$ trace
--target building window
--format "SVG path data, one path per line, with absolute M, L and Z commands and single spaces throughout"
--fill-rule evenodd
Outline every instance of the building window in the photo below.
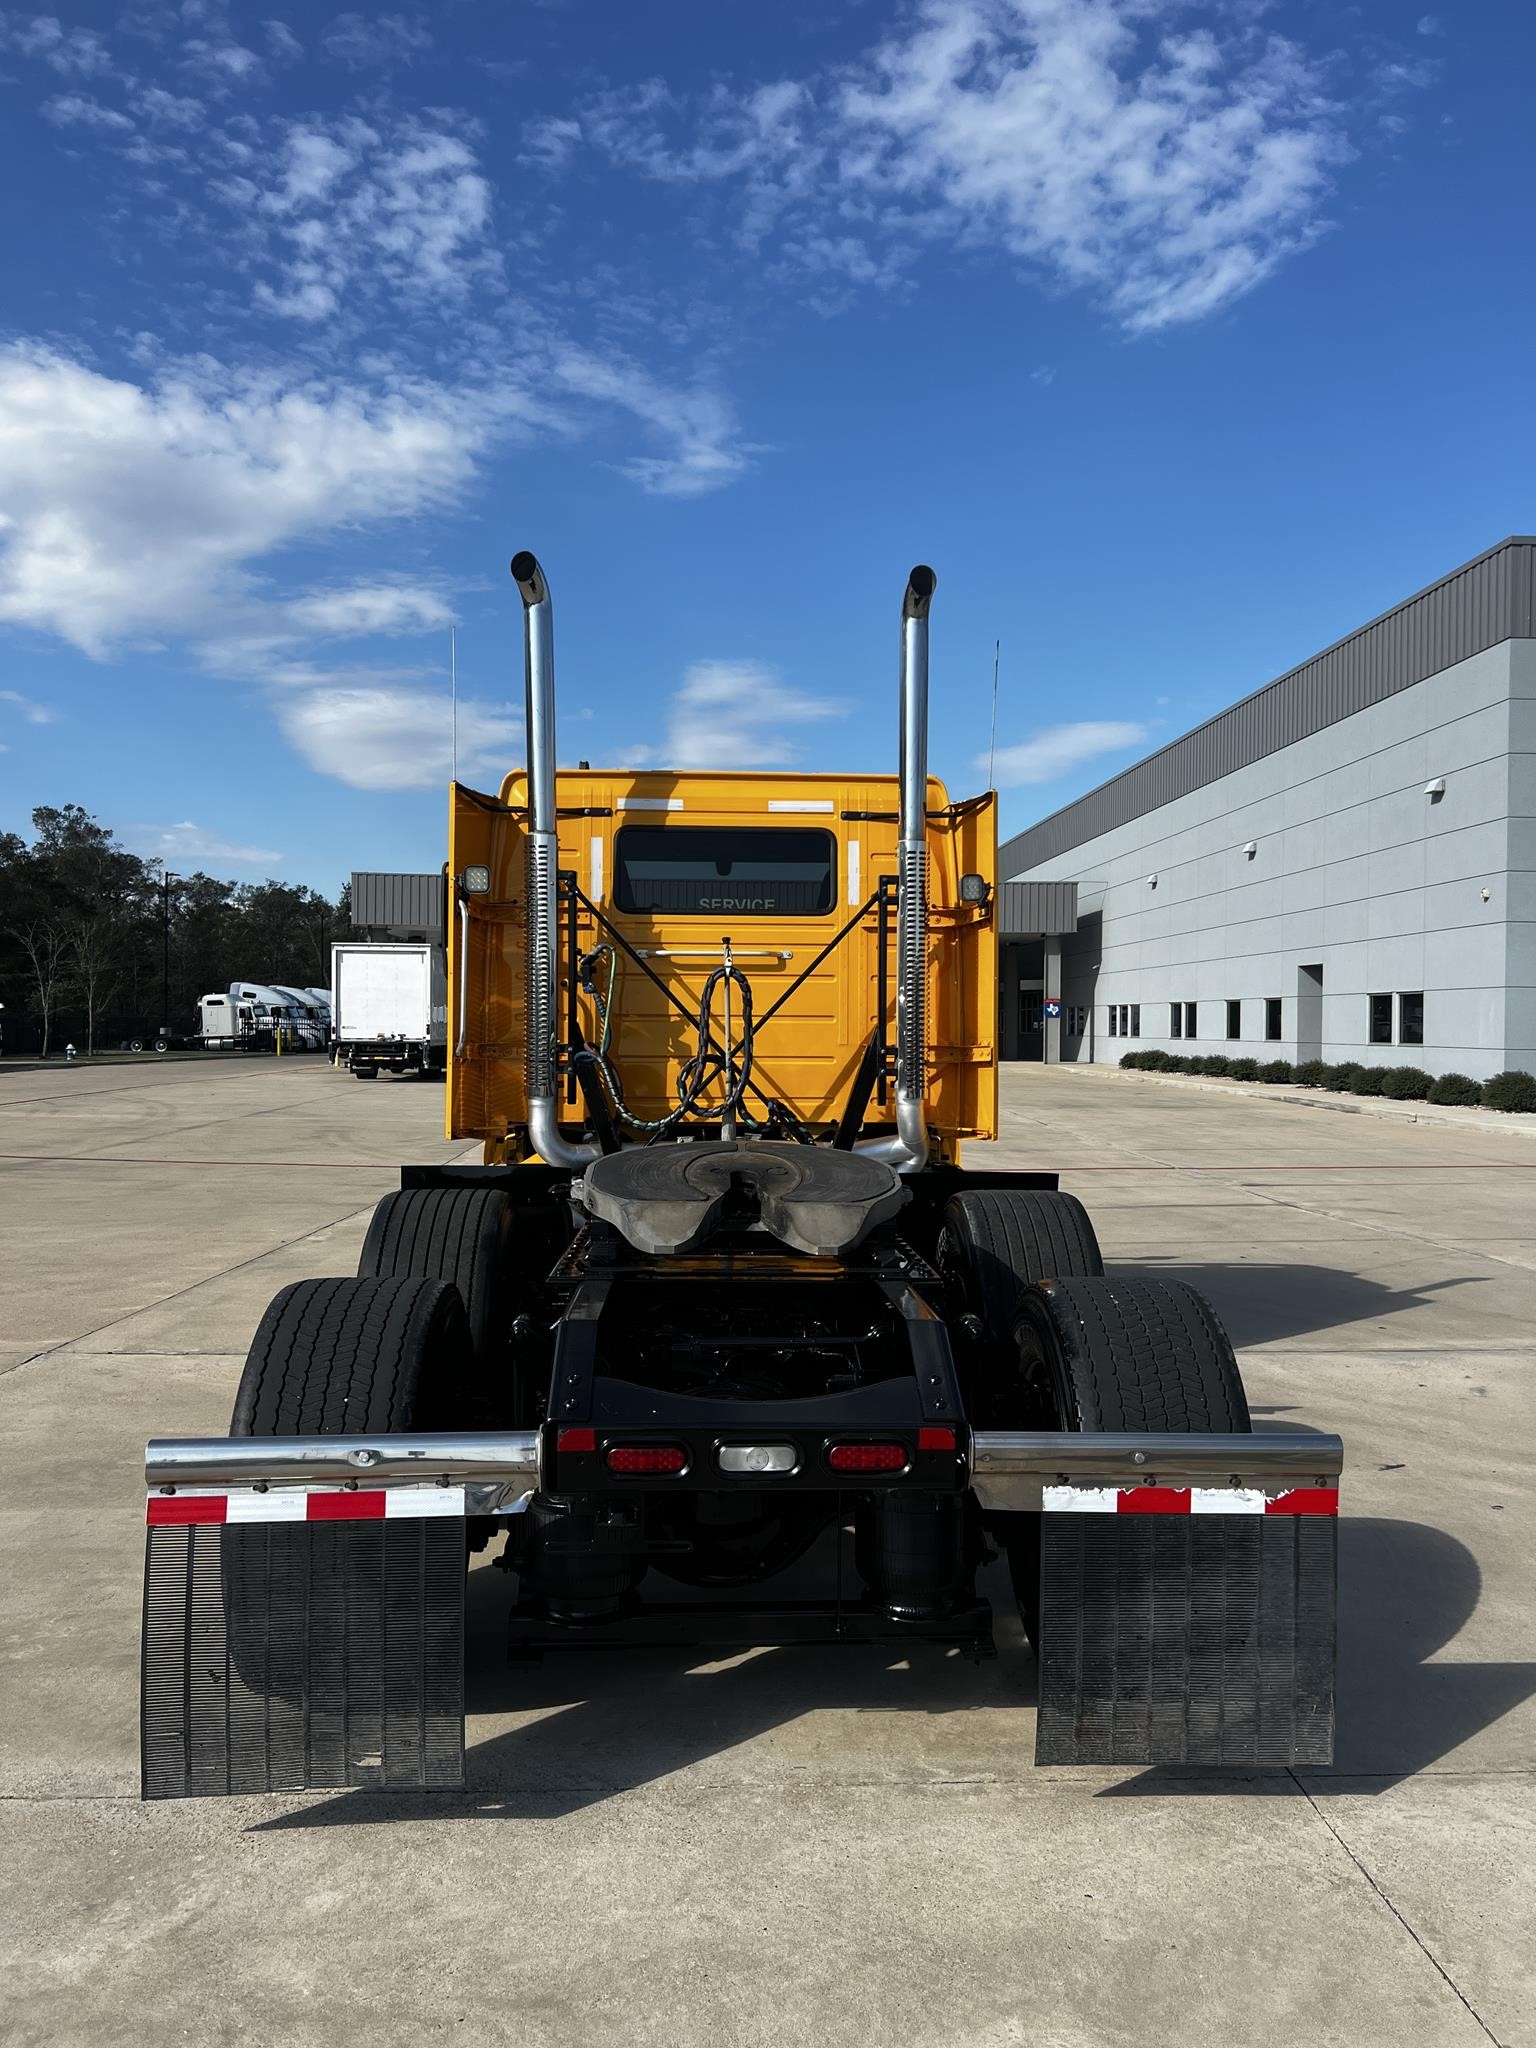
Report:
M 1183 1004 L 1175 1002 L 1170 1005 L 1170 1036 L 1176 1039 L 1182 1037 L 1182 1020 Z
M 1421 1046 L 1424 1042 L 1423 1034 L 1424 1002 L 1423 992 L 1399 993 L 1399 1044 Z
M 1068 1006 L 1068 1035 L 1081 1036 L 1086 1029 L 1087 1013 L 1085 1006 Z
M 1118 1021 L 1118 1006 L 1112 1005 L 1108 1007 L 1107 1018 L 1107 1035 L 1112 1038 L 1118 1035 L 1117 1025 Z
M 1241 1039 L 1241 999 L 1228 999 L 1226 1003 L 1226 1035 L 1229 1040 Z
M 1282 1037 L 1282 998 L 1268 998 L 1265 1005 L 1266 1015 L 1265 1037 L 1270 1041 L 1279 1041 Z
M 1139 1038 L 1141 1034 L 1141 1025 L 1140 1004 L 1129 1005 L 1129 1035 L 1134 1038 Z
M 1374 1045 L 1385 1045 L 1392 1043 L 1392 996 L 1388 993 L 1374 993 L 1369 996 L 1369 1042 Z
M 1183 1036 L 1187 1039 L 1193 1039 L 1197 1037 L 1197 1004 L 1192 1001 L 1183 1004 L 1184 1016 L 1184 1025 Z

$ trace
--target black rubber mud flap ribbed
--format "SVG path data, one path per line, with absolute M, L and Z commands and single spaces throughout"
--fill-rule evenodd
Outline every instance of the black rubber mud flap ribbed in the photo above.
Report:
M 349 1787 L 397 1790 L 459 1789 L 463 1783 L 464 1519 L 451 1515 L 416 1519 L 149 1527 L 143 1623 L 142 1788 L 145 1799 Z
M 1195 1514 L 1047 1513 L 1042 1517 L 1041 1619 L 1037 1764 L 1281 1766 L 1331 1763 L 1333 1742 L 1337 1520 L 1330 1514 Z

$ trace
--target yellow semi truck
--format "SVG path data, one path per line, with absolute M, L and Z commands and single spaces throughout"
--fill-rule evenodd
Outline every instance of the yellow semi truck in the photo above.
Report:
M 954 800 L 926 770 L 931 569 L 914 568 L 902 596 L 897 774 L 570 769 L 557 765 L 551 596 L 539 562 L 524 552 L 510 564 L 524 612 L 528 762 L 493 794 L 451 790 L 448 1135 L 482 1141 L 481 1164 L 407 1168 L 372 1217 L 356 1278 L 303 1281 L 280 1292 L 253 1339 L 227 1439 L 157 1441 L 148 1447 L 142 1780 L 150 1798 L 305 1786 L 452 1787 L 463 1781 L 463 1588 L 476 1555 L 505 1570 L 510 1641 L 524 1655 L 605 1644 L 883 1641 L 991 1654 L 993 1618 L 978 1575 L 1002 1559 L 1040 1670 L 1035 1755 L 1044 1762 L 1282 1765 L 1331 1757 L 1338 1439 L 1306 1431 L 1254 1433 L 1235 1356 L 1210 1305 L 1179 1282 L 1106 1274 L 1089 1217 L 1051 1173 L 967 1165 L 963 1147 L 997 1135 L 995 807 L 991 793 Z

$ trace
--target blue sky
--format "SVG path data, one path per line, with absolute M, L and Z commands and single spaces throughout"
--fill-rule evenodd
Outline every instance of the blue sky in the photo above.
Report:
M 960 792 L 985 781 L 993 640 L 1003 641 L 997 760 L 1005 831 L 1022 827 L 1512 531 L 1532 531 L 1530 143 L 1536 9 L 1509 1 L 1177 6 L 1154 0 L 933 0 L 753 9 L 685 0 L 459 0 L 420 12 L 147 1 L 0 14 L 0 827 L 22 828 L 33 804 L 78 801 L 178 869 L 338 885 L 351 868 L 432 867 L 442 858 L 450 623 L 458 629 L 461 773 L 489 785 L 521 755 L 519 614 L 506 560 L 533 546 L 555 590 L 563 755 L 603 762 L 892 768 L 898 596 L 913 560 L 936 565 L 934 767 Z

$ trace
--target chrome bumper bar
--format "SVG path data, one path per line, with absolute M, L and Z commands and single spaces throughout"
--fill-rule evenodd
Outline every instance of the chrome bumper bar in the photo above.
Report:
M 540 1481 L 540 1437 L 537 1431 L 156 1440 L 145 1449 L 146 1487 L 161 1492 L 229 1486 L 262 1489 L 318 1482 L 388 1489 L 390 1485 L 469 1484 L 526 1504 Z M 1201 1483 L 1207 1487 L 1326 1486 L 1342 1471 L 1343 1443 L 1333 1435 L 1270 1432 L 1228 1435 L 979 1431 L 972 1436 L 972 1483 L 984 1508 L 1015 1511 L 1039 1508 L 1043 1484 L 1091 1479 L 1119 1485 Z
M 1242 1488 L 1330 1486 L 1342 1471 L 1343 1445 L 1338 1436 L 1306 1433 L 1190 1434 L 1024 1432 L 980 1431 L 973 1436 L 973 1487 L 984 1508 L 1015 1511 L 1039 1509 L 1044 1484 L 1096 1480 L 1123 1487 L 1144 1484 Z

